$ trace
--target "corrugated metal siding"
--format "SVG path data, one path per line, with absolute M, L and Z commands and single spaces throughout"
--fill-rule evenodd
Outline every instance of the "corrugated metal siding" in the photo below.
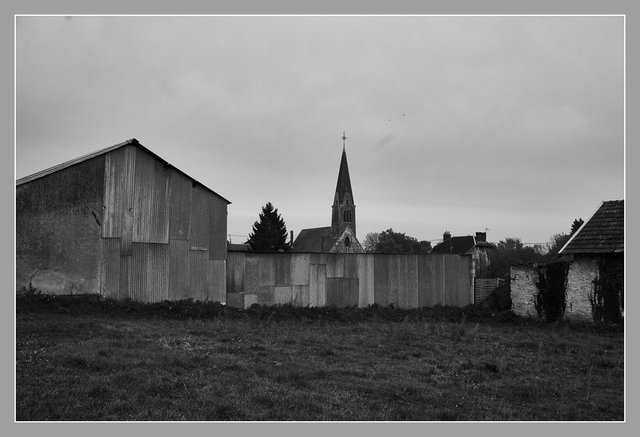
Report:
M 275 257 L 278 255 L 272 254 L 264 254 L 260 255 L 253 255 L 252 257 L 256 262 L 259 271 L 258 276 L 259 286 L 272 286 L 276 285 L 276 261 Z M 245 268 L 249 267 L 248 263 Z
M 170 240 L 169 247 L 169 299 L 176 300 L 185 299 L 189 298 L 191 286 L 189 256 L 189 241 L 183 240 Z
M 258 293 L 260 289 L 261 284 L 260 277 L 260 271 L 259 260 L 258 255 L 254 254 L 246 254 L 245 262 L 243 266 L 244 270 L 244 293 Z M 238 282 L 236 278 L 236 283 Z
M 209 260 L 222 260 L 226 259 L 227 249 L 226 237 L 227 235 L 227 202 L 223 199 L 210 193 L 209 194 Z
M 226 300 L 226 260 L 208 260 L 209 266 L 207 273 L 207 300 L 211 301 L 224 303 Z
M 471 303 L 471 261 L 470 257 L 466 257 L 450 255 L 445 255 L 445 272 L 446 296 L 445 301 L 447 305 L 457 306 L 461 307 Z M 468 269 L 470 274 L 466 275 L 455 274 Z
M 226 268 L 226 285 L 227 293 L 239 293 L 244 290 L 245 264 L 246 254 L 243 252 L 232 252 L 227 254 L 227 261 L 228 268 Z
M 207 297 L 207 272 L 209 265 L 208 255 L 206 251 L 192 250 L 189 253 L 190 275 L 191 284 L 189 297 L 194 300 L 202 301 L 206 301 Z
M 129 264 L 129 296 L 134 300 L 145 302 L 157 302 L 168 299 L 169 295 L 168 291 L 169 287 L 169 246 L 165 244 L 134 243 L 132 253 Z
M 292 254 L 288 253 L 284 253 L 282 254 L 278 254 L 270 255 L 273 257 L 275 265 L 275 284 L 273 285 L 280 286 L 291 285 L 291 264 Z
M 435 305 L 446 305 L 451 303 L 446 299 L 445 269 L 445 259 L 447 255 L 432 255 L 435 259 L 434 266 L 434 282 L 435 290 L 434 288 Z
M 209 194 L 201 185 L 197 185 L 192 188 L 192 205 L 190 217 L 190 222 L 191 236 L 190 240 L 192 249 L 200 249 L 209 250 Z
M 347 307 L 357 306 L 359 302 L 359 285 L 358 278 L 327 278 L 326 283 L 326 306 Z
M 318 264 L 310 264 L 310 306 L 319 306 L 321 307 L 326 305 L 326 282 L 327 278 L 326 265 Z
M 376 254 L 374 260 L 374 298 L 376 303 L 382 306 L 386 306 L 395 301 L 390 295 L 391 291 L 390 276 L 389 255 L 383 254 Z
M 125 212 L 133 210 L 134 206 L 133 198 L 136 154 L 136 149 L 132 146 L 126 146 L 105 154 L 105 165 L 104 182 L 105 188 L 103 221 L 102 228 L 102 238 L 111 238 L 122 237 L 125 232 Z M 126 229 L 132 232 L 131 228 Z
M 358 278 L 358 255 L 354 254 L 343 254 L 343 276 L 347 278 Z
M 169 238 L 175 240 L 188 240 L 190 237 L 190 216 L 192 204 L 192 181 L 187 177 L 174 169 L 171 169 L 169 179 L 170 183 L 169 194 L 170 198 L 169 203 L 170 210 L 169 219 L 170 225 Z
M 436 260 L 440 259 L 435 256 L 419 256 L 417 260 L 418 266 L 418 307 L 429 307 L 437 305 L 436 290 L 438 289 L 435 272 L 436 268 Z
M 169 179 L 169 171 L 165 165 L 142 149 L 136 149 L 134 197 L 134 224 L 133 241 L 145 243 L 168 243 L 169 233 L 169 209 L 168 205 Z
M 375 287 L 374 276 L 374 255 L 357 255 L 358 265 L 359 291 L 359 307 L 365 307 L 369 305 L 373 305 L 375 303 L 374 292 Z
M 273 286 L 273 304 L 278 305 L 287 304 L 291 304 L 293 300 L 293 286 Z
M 293 285 L 293 306 L 299 306 L 306 307 L 310 305 L 310 285 Z
M 107 239 L 102 239 L 102 244 L 100 260 L 101 261 L 100 270 L 100 294 L 105 297 L 116 299 L 120 298 L 120 265 L 121 259 L 120 255 L 121 241 L 119 238 L 109 238 Z
M 433 255 L 380 254 L 370 255 L 297 253 L 293 255 L 289 254 L 233 253 L 228 264 L 227 278 L 234 281 L 228 288 L 234 292 L 256 293 L 259 304 L 272 305 L 278 303 L 318 306 L 330 305 L 337 306 L 366 306 L 375 303 L 384 306 L 392 304 L 402 308 L 415 308 L 421 306 L 445 305 L 462 306 L 471 303 L 473 297 L 471 287 L 473 274 L 471 256 L 463 255 Z M 243 265 L 236 260 L 245 256 Z M 283 301 L 287 296 L 291 296 L 291 301 Z M 309 285 L 301 284 L 308 279 Z
M 309 285 L 310 259 L 310 254 L 306 253 L 302 253 L 298 254 L 294 253 L 291 258 L 291 283 L 294 285 Z
M 130 277 L 129 273 L 131 269 L 130 267 L 131 261 L 131 256 L 124 257 L 120 256 L 120 268 L 119 272 L 120 276 L 119 281 L 120 284 L 119 289 L 119 297 L 123 299 L 132 299 L 130 292 Z

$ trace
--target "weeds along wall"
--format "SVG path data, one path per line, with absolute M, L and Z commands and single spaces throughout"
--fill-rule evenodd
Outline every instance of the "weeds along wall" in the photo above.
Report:
M 392 304 L 401 308 L 413 308 L 438 305 L 463 306 L 473 303 L 474 295 L 473 285 L 474 267 L 471 255 L 352 254 L 318 253 L 271 253 L 227 252 L 227 304 L 244 309 L 254 303 L 265 305 L 290 304 L 297 306 L 309 306 L 364 307 L 374 304 L 386 306 Z

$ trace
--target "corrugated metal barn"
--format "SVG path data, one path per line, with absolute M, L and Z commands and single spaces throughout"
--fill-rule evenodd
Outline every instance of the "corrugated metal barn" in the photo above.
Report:
M 169 164 L 139 143 L 135 138 L 16 181 L 16 285 L 18 289 L 34 288 L 43 292 L 71 294 L 98 293 L 106 297 L 152 302 L 187 298 L 226 302 L 227 206 L 229 201 Z

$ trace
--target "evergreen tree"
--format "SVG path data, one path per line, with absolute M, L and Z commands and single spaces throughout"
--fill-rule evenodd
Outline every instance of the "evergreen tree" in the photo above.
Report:
M 274 208 L 270 201 L 262 208 L 262 212 L 259 215 L 259 220 L 254 223 L 248 242 L 252 250 L 256 251 L 277 252 L 290 251 L 290 243 L 286 243 L 287 235 L 287 230 L 284 221 L 279 214 L 277 208 Z

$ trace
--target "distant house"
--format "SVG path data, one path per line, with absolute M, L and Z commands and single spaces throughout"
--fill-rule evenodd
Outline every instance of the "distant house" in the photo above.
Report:
M 99 294 L 109 297 L 150 302 L 172 299 L 214 300 L 224 302 L 226 298 L 227 210 L 228 200 L 174 167 L 142 145 L 135 138 L 28 176 L 16 181 L 16 285 L 18 289 L 32 289 L 55 294 Z
M 303 229 L 298 235 L 293 244 L 292 252 L 319 252 L 342 253 L 360 253 L 364 251 L 356 236 L 356 211 L 351 184 L 344 142 L 346 138 L 343 133 L 343 149 L 332 210 L 332 219 L 331 226 L 325 227 Z
M 596 211 L 572 236 L 564 246 L 560 249 L 559 254 L 570 263 L 567 280 L 567 306 L 565 312 L 567 318 L 592 318 L 592 307 L 590 299 L 594 296 L 594 280 L 604 274 L 615 273 L 621 299 L 624 291 L 624 200 L 603 201 Z M 607 268 L 607 273 L 601 270 Z
M 443 241 L 434 247 L 430 253 L 435 254 L 471 254 L 474 261 L 476 278 L 486 278 L 489 264 L 488 251 L 491 249 L 496 249 L 494 245 L 486 241 L 486 232 L 476 232 L 475 236 L 453 236 L 448 232 L 443 233 Z

